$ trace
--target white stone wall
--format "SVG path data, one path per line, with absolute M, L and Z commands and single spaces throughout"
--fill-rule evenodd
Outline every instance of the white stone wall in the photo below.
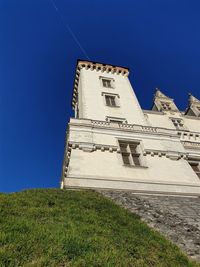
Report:
M 185 117 L 183 118 L 185 122 L 185 124 L 189 131 L 193 132 L 197 132 L 200 133 L 200 118 L 192 117 L 183 116 Z
M 92 119 L 96 120 L 100 120 L 105 121 L 107 116 L 121 118 L 125 118 L 129 124 L 134 124 L 132 123 L 145 125 L 146 123 L 143 113 L 139 104 L 129 81 L 128 77 L 119 74 L 113 73 L 106 73 L 101 71 L 81 69 L 80 74 L 79 80 L 81 85 L 78 90 L 79 92 L 79 110 L 80 118 Z M 108 93 L 115 94 L 119 96 L 117 99 L 120 107 L 112 107 L 106 106 L 105 102 L 104 97 L 101 93 Z M 106 88 L 102 86 L 101 77 L 114 79 L 114 88 Z
M 145 114 L 148 119 L 149 125 L 153 126 L 154 127 L 161 127 L 171 129 L 177 130 L 176 129 L 171 120 L 171 118 L 178 118 L 182 119 L 186 130 L 193 132 L 199 132 L 200 134 L 200 118 L 198 118 L 190 116 L 184 116 L 182 113 L 178 112 L 164 112 L 164 114 L 161 112 L 159 112 L 145 111 Z
M 200 184 L 199 179 L 193 171 L 184 157 L 187 153 L 180 141 L 178 136 L 162 133 L 137 132 L 133 130 L 121 130 L 117 124 L 102 126 L 100 122 L 95 127 L 91 125 L 91 120 L 79 120 L 71 119 L 70 128 L 69 142 L 72 146 L 67 176 L 65 180 L 65 186 L 82 186 L 91 187 L 127 189 L 143 191 L 147 190 L 156 192 L 158 191 L 174 193 L 174 192 L 185 193 L 200 193 Z M 121 154 L 119 150 L 118 140 L 136 140 L 140 141 L 141 147 L 141 151 L 142 167 L 124 166 Z

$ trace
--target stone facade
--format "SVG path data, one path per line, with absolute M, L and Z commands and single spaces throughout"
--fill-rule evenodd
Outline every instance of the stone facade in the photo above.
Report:
M 126 68 L 85 61 L 78 61 L 76 71 L 72 104 L 75 114 L 75 118 L 71 118 L 68 125 L 65 150 L 61 183 L 61 188 L 73 188 L 80 187 L 132 190 L 138 192 L 153 192 L 195 195 L 200 195 L 200 171 L 199 167 L 200 157 L 200 101 L 190 94 L 189 101 L 189 106 L 186 112 L 179 111 L 173 100 L 165 95 L 157 88 L 152 111 L 142 110 L 128 78 L 129 70 Z
M 151 227 L 159 231 L 168 238 L 175 243 L 192 258 L 196 260 L 200 261 L 200 197 L 181 197 L 171 196 L 149 195 L 145 195 L 133 194 L 132 192 L 114 191 L 108 191 L 99 191 L 104 195 L 110 198 L 118 204 L 127 209 L 139 215 L 141 219 L 147 223 Z

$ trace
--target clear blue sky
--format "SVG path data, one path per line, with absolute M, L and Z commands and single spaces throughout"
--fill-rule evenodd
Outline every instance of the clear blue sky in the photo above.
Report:
M 95 61 L 130 67 L 131 72 L 130 78 L 143 109 L 151 109 L 153 95 L 155 87 L 159 87 L 168 95 L 175 99 L 176 103 L 181 110 L 185 110 L 187 103 L 187 93 L 192 92 L 195 96 L 200 98 L 200 0 L 100 0 L 54 0 L 63 17 L 64 23 L 49 0 L 0 0 L 0 145 L 0 192 L 11 192 L 29 188 L 52 187 L 58 187 L 60 178 L 64 149 L 65 129 L 71 113 L 71 97 L 75 66 L 77 58 L 85 59 L 85 57 L 65 26 L 69 25 L 91 59 Z

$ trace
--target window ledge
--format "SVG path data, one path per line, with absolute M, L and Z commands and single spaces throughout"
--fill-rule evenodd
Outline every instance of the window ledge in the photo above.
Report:
M 124 167 L 133 168 L 143 169 L 147 169 L 149 167 L 145 166 L 139 166 L 129 165 L 123 164 Z
M 120 108 L 120 106 L 112 106 L 106 105 L 107 107 L 114 108 Z

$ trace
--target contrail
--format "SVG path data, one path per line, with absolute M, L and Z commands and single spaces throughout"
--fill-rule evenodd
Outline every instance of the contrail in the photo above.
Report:
M 68 30 L 72 37 L 83 53 L 85 57 L 89 60 L 91 60 L 85 50 L 80 43 L 76 36 L 73 32 L 71 28 L 68 23 L 66 23 L 62 15 L 56 5 L 54 0 L 50 0 L 51 3 L 55 9 L 59 16 L 66 29 L 67 30 Z

